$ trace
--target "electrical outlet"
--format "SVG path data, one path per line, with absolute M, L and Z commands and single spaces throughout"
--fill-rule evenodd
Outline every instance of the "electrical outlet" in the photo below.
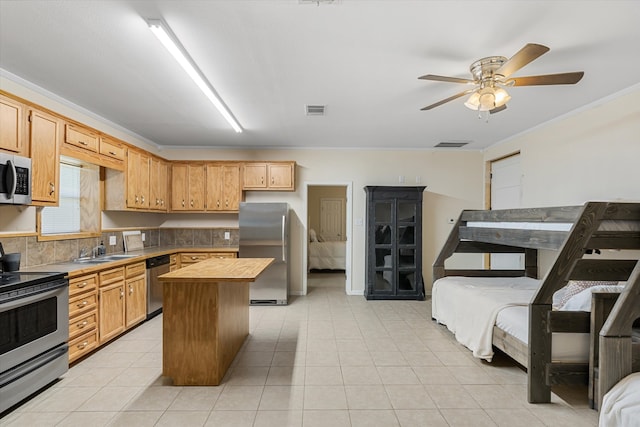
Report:
M 115 246 L 116 244 L 116 237 L 114 234 L 113 236 L 109 236 L 109 245 L 111 246 Z
M 146 239 L 146 235 L 145 233 L 141 233 L 141 240 L 144 242 Z
M 225 233 L 224 231 L 224 239 L 226 240 L 230 240 L 230 232 L 226 231 Z
M 398 178 L 399 183 L 404 183 L 405 181 L 405 177 L 404 175 L 400 175 Z

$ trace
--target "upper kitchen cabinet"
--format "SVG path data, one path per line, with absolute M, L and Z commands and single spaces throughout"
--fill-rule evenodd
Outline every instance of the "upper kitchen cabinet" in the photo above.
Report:
M 128 149 L 127 156 L 127 207 L 137 209 L 149 209 L 150 205 L 150 180 L 149 176 L 150 170 L 150 157 L 147 153 L 140 150 Z
M 35 109 L 29 109 L 29 126 L 30 156 L 32 160 L 32 205 L 58 205 L 59 195 L 59 158 L 63 124 L 61 119 Z
M 240 164 L 236 163 L 218 163 L 216 164 L 207 164 L 206 169 L 206 194 L 207 198 L 206 209 L 208 211 L 238 212 L 239 208 L 239 204 L 242 199 L 242 190 L 240 180 Z
M 23 117 L 25 106 L 19 102 L 0 94 L 0 151 L 6 151 L 27 156 L 28 147 L 25 147 L 23 143 L 24 125 Z
M 106 168 L 105 177 L 104 206 L 105 210 L 127 210 L 166 211 L 168 172 L 167 163 L 141 150 L 129 148 L 126 151 L 126 170 L 122 172 Z
M 149 191 L 150 195 L 149 206 L 150 210 L 165 211 L 166 213 L 167 208 L 168 186 L 168 172 L 169 166 L 167 162 L 155 157 L 151 157 L 150 160 L 149 185 L 150 186 Z
M 172 181 L 171 192 L 171 211 L 204 211 L 205 195 L 205 165 L 197 163 L 173 163 L 171 170 Z
M 66 122 L 65 127 L 65 138 L 61 148 L 61 154 L 83 160 L 97 165 L 119 170 L 124 170 L 125 144 L 114 139 L 103 135 L 96 131 L 75 123 Z
M 291 161 L 285 161 L 281 162 L 245 162 L 243 166 L 243 190 L 289 191 L 295 191 L 295 162 Z

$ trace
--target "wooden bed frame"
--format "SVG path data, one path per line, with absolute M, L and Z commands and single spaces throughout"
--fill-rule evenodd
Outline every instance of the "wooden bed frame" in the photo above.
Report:
M 588 384 L 591 380 L 590 398 L 593 390 L 598 390 L 601 397 L 605 381 L 616 383 L 622 371 L 627 371 L 627 362 L 619 369 L 609 367 L 622 364 L 614 358 L 623 340 L 617 339 L 615 345 L 608 335 L 599 343 L 593 337 L 598 334 L 597 323 L 602 324 L 615 304 L 607 297 L 593 299 L 596 308 L 591 312 L 552 311 L 553 294 L 571 280 L 608 281 L 629 281 L 624 296 L 635 290 L 634 297 L 626 297 L 617 302 L 610 318 L 622 319 L 622 313 L 629 312 L 631 317 L 639 315 L 629 307 L 635 300 L 637 311 L 640 289 L 640 269 L 637 257 L 624 252 L 616 253 L 633 259 L 601 259 L 584 255 L 600 249 L 640 250 L 640 231 L 624 231 L 600 229 L 604 221 L 629 221 L 640 226 L 640 203 L 589 202 L 582 206 L 476 211 L 470 210 L 463 211 L 433 265 L 433 281 L 448 276 L 495 277 L 538 277 L 538 249 L 557 251 L 555 261 L 543 280 L 541 286 L 529 305 L 529 346 L 494 326 L 493 344 L 526 368 L 528 373 L 528 402 L 533 403 L 551 402 L 551 385 L 566 384 Z M 462 269 L 447 269 L 444 261 L 455 253 L 524 253 L 525 261 L 523 270 Z M 564 363 L 552 362 L 551 336 L 553 332 L 591 333 L 592 329 L 592 363 Z M 571 223 L 570 231 L 505 228 L 498 223 Z M 469 226 L 469 222 L 496 223 L 493 228 Z M 626 318 L 613 323 L 611 334 L 618 334 L 617 324 L 623 323 L 626 329 L 628 322 Z M 596 358 L 601 366 L 607 366 L 606 373 L 601 367 L 598 381 Z M 595 321 L 591 318 L 597 314 L 601 317 Z M 602 348 L 598 355 L 598 343 Z

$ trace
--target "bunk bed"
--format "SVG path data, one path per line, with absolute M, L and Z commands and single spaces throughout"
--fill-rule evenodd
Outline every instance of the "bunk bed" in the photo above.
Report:
M 626 283 L 625 290 L 640 277 L 631 273 L 639 268 L 637 251 L 640 247 L 640 203 L 589 202 L 582 206 L 481 211 L 465 210 L 461 214 L 433 265 L 432 315 L 435 320 L 446 325 L 458 336 L 476 339 L 478 332 L 459 331 L 465 324 L 489 323 L 489 331 L 481 331 L 493 346 L 504 352 L 526 368 L 528 375 L 528 400 L 532 403 L 550 402 L 552 384 L 590 384 L 590 399 L 600 389 L 596 366 L 608 366 L 609 349 L 598 355 L 599 340 L 594 338 L 616 303 L 625 308 L 628 303 L 615 301 L 620 289 L 607 289 L 614 293 L 588 293 L 590 309 L 553 310 L 554 296 L 567 291 L 567 286 L 584 281 L 599 282 L 594 284 Z M 512 270 L 484 269 L 453 269 L 445 267 L 445 261 L 456 253 L 471 254 L 518 253 L 523 255 L 524 267 Z M 538 279 L 538 250 L 554 250 L 555 260 L 544 278 Z M 559 343 L 568 343 L 570 338 L 575 340 L 568 348 L 581 347 L 580 354 L 558 355 Z M 477 356 L 490 360 L 492 354 L 473 349 Z

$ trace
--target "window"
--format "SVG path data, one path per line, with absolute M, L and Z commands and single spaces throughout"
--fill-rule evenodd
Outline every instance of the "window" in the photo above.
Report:
M 45 239 L 68 238 L 72 236 L 90 236 L 97 235 L 100 231 L 100 216 L 99 195 L 100 191 L 99 166 L 81 162 L 75 159 L 65 157 L 61 157 L 60 164 L 60 187 L 59 203 L 58 207 L 44 207 L 40 213 L 40 237 Z

